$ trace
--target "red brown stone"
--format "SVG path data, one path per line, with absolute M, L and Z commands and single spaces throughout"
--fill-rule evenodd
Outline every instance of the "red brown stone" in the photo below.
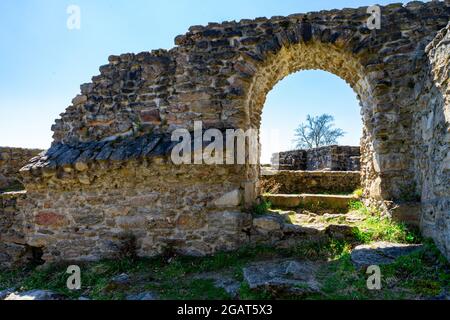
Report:
M 35 220 L 36 225 L 51 227 L 57 227 L 61 226 L 65 224 L 65 217 L 62 215 L 52 212 L 40 212 L 36 215 Z
M 159 110 L 155 109 L 148 109 L 146 110 L 142 110 L 140 113 L 141 121 L 145 123 L 153 123 L 155 124 L 160 123 L 161 120 Z

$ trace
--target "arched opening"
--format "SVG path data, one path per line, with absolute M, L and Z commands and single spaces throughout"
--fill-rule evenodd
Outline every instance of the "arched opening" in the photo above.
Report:
M 374 102 L 372 96 L 372 90 L 367 72 L 359 61 L 358 57 L 342 48 L 334 45 L 316 42 L 302 43 L 284 46 L 275 54 L 268 55 L 258 67 L 250 85 L 245 104 L 248 126 L 257 129 L 261 128 L 262 113 L 268 95 L 279 81 L 292 74 L 306 70 L 320 70 L 328 72 L 345 81 L 355 92 L 361 108 L 362 123 L 363 131 L 361 141 L 361 175 L 362 187 L 366 195 L 382 197 L 381 192 L 381 186 L 377 172 L 373 168 L 373 158 L 374 150 L 372 145 L 371 126 L 372 110 Z M 246 188 L 248 194 L 252 194 L 255 199 L 260 193 L 260 172 L 259 167 L 249 170 Z M 254 188 L 249 193 L 249 188 Z
M 340 146 L 348 146 L 359 147 L 362 134 L 362 125 L 359 102 L 354 91 L 340 78 L 328 72 L 319 70 L 307 70 L 292 74 L 276 84 L 273 90 L 269 92 L 262 113 L 262 118 L 260 130 L 261 153 L 260 162 L 263 166 L 273 165 L 272 156 L 277 153 L 309 148 L 309 146 L 303 146 L 299 144 L 299 138 L 296 131 L 301 124 L 306 123 L 307 116 L 318 117 L 324 114 L 334 117 L 329 123 L 335 129 L 343 130 L 343 135 L 338 137 L 335 142 L 327 143 L 320 141 L 321 146 L 336 144 Z M 306 168 L 302 170 L 318 170 L 326 168 L 321 166 L 310 169 Z M 349 171 L 353 168 L 342 167 L 337 170 Z M 332 170 L 337 168 L 333 166 L 325 169 Z M 293 166 L 294 171 L 301 168 Z

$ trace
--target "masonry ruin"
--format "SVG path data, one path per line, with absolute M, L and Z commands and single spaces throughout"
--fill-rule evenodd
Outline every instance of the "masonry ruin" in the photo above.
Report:
M 449 93 L 450 33 L 450 5 L 448 1 L 423 3 L 415 1 L 406 5 L 394 4 L 381 7 L 381 30 L 368 30 L 366 7 L 296 14 L 289 16 L 225 22 L 191 27 L 188 33 L 176 37 L 174 49 L 111 56 L 91 83 L 81 85 L 81 92 L 52 127 L 54 140 L 50 149 L 30 161 L 21 171 L 27 194 L 2 195 L 1 215 L 3 219 L 0 242 L 2 264 L 12 265 L 20 263 L 30 248 L 40 251 L 45 262 L 65 260 L 92 260 L 117 256 L 128 236 L 134 238 L 138 256 L 153 256 L 169 248 L 183 254 L 204 255 L 223 250 L 233 250 L 251 241 L 252 216 L 249 209 L 259 198 L 260 165 L 174 165 L 170 160 L 171 143 L 170 134 L 177 128 L 193 129 L 194 120 L 202 121 L 205 128 L 259 129 L 262 109 L 267 94 L 277 82 L 293 72 L 310 69 L 326 70 L 342 78 L 353 88 L 359 98 L 364 129 L 361 148 L 361 182 L 367 202 L 389 210 L 397 206 L 405 208 L 419 220 L 424 234 L 433 238 L 442 252 L 450 259 L 450 97 Z
M 272 166 L 282 170 L 292 170 L 315 171 L 321 170 L 328 171 L 360 171 L 360 146 L 344 146 L 332 145 L 306 150 L 295 150 L 277 153 L 273 154 L 271 161 Z

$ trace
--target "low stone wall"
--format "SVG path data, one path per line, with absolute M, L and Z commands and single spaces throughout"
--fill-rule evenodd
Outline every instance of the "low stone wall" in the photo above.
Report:
M 339 146 L 336 145 L 307 150 L 294 150 L 272 155 L 272 165 L 279 165 L 279 169 L 284 170 L 304 170 L 311 171 L 318 170 L 341 171 L 360 171 L 360 147 L 348 146 Z M 279 154 L 279 159 L 276 158 Z
M 262 175 L 261 180 L 262 186 L 270 186 L 268 187 L 276 190 L 261 190 L 264 192 L 274 192 L 281 194 L 321 193 L 350 193 L 361 187 L 361 177 L 359 171 L 289 171 L 279 171 L 270 175 Z
M 278 170 L 306 170 L 307 166 L 307 150 L 291 150 L 293 151 L 282 152 L 273 154 L 271 160 L 272 166 L 278 166 Z
M 10 189 L 10 188 L 15 189 L 19 188 L 21 185 L 21 178 L 19 172 L 20 169 L 27 164 L 30 159 L 38 155 L 43 150 L 33 149 L 14 148 L 8 147 L 0 147 L 0 191 Z
M 309 150 L 307 152 L 307 170 L 319 170 L 342 171 L 360 171 L 360 166 L 359 160 L 360 156 L 360 147 L 348 146 L 330 146 Z
M 0 267 L 11 267 L 24 264 L 28 259 L 31 252 L 30 248 L 26 245 L 26 241 L 24 231 L 24 216 L 20 209 L 20 207 L 26 198 L 26 192 L 12 192 L 0 194 Z
M 236 249 L 248 241 L 246 233 L 242 231 L 251 225 L 251 216 L 242 207 L 244 194 L 239 175 L 235 174 L 245 166 L 174 166 L 165 156 L 155 157 L 123 161 L 103 161 L 77 162 L 53 169 L 34 167 L 22 170 L 27 188 L 27 204 L 23 208 L 30 226 L 27 230 L 27 245 L 41 248 L 43 252 L 42 259 L 47 262 L 63 260 L 95 260 L 103 258 L 114 258 L 132 251 L 143 257 L 154 256 L 168 251 L 191 255 L 204 255 L 216 252 Z

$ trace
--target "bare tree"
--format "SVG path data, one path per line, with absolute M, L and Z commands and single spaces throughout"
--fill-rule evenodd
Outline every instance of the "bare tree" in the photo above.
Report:
M 323 115 L 315 117 L 308 115 L 306 123 L 303 123 L 296 129 L 294 142 L 296 143 L 296 148 L 303 148 L 310 149 L 328 145 L 337 144 L 337 139 L 344 136 L 345 132 L 341 129 L 334 128 L 334 119 L 331 115 L 323 114 Z

